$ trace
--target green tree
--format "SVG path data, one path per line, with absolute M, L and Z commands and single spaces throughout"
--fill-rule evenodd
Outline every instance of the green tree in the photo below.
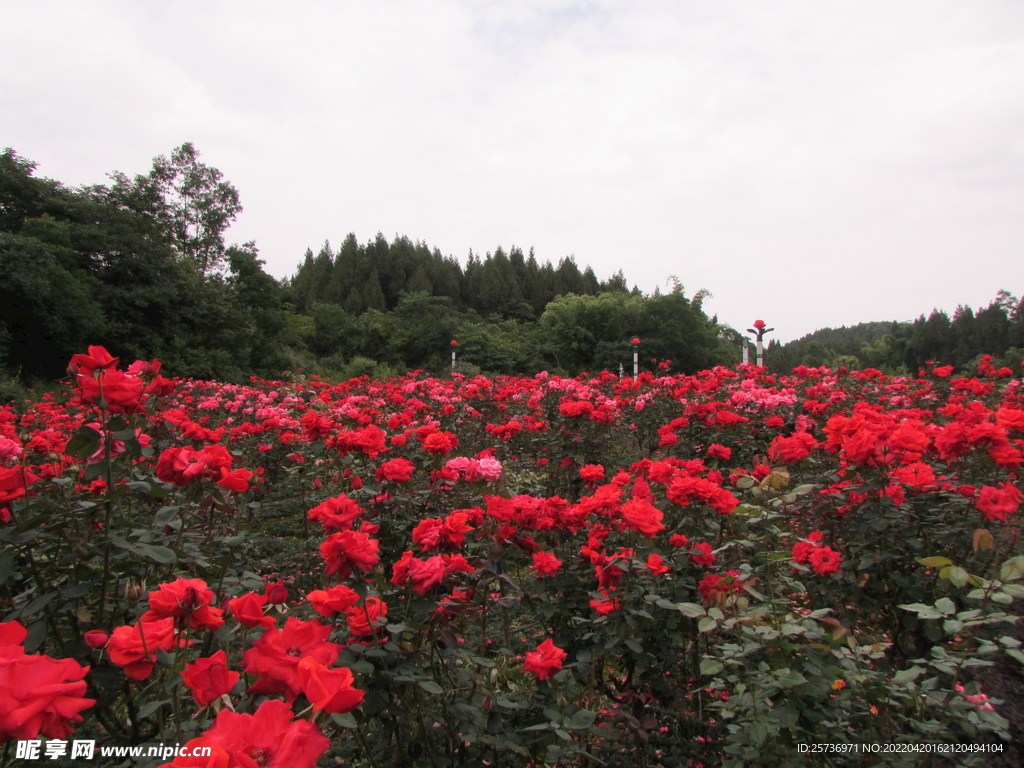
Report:
M 237 190 L 223 179 L 221 171 L 199 162 L 199 152 L 192 143 L 186 142 L 172 152 L 170 159 L 163 155 L 154 158 L 152 170 L 147 176 L 137 176 L 132 180 L 122 173 L 113 173 L 114 186 L 111 193 L 128 208 L 153 216 L 164 225 L 176 250 L 195 264 L 201 274 L 205 275 L 218 269 L 226 258 L 223 233 L 242 210 Z

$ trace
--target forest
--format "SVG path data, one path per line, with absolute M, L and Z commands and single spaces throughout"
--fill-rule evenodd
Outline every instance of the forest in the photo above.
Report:
M 678 281 L 670 292 L 647 294 L 629 286 L 622 270 L 603 280 L 567 255 L 554 264 L 514 246 L 461 260 L 403 235 L 362 242 L 349 233 L 335 250 L 329 241 L 299 259 L 293 277 L 281 281 L 266 273 L 256 243 L 227 244 L 224 235 L 242 209 L 239 192 L 217 170 L 203 163 L 195 146 L 187 143 L 156 159 L 146 174 L 110 173 L 110 184 L 76 188 L 35 175 L 35 163 L 8 148 L 0 157 L 0 378 L 5 386 L 61 379 L 69 355 L 91 344 L 103 344 L 114 354 L 131 359 L 160 359 L 171 375 L 240 382 L 255 376 L 274 379 L 317 376 L 335 381 L 361 376 L 384 377 L 419 369 L 438 374 L 449 369 L 453 345 L 461 372 L 497 374 L 549 372 L 567 374 L 631 366 L 634 338 L 640 338 L 641 368 L 686 373 L 740 361 L 740 333 L 705 313 L 703 289 L 688 296 Z M 784 345 L 771 340 L 765 361 L 773 372 L 787 372 L 795 366 L 874 367 L 889 373 L 916 373 L 927 361 L 964 368 L 989 354 L 1005 365 L 1020 365 L 1024 343 L 1024 305 L 1004 290 L 985 308 L 958 307 L 952 318 L 939 309 L 912 322 L 866 322 L 850 328 L 824 329 Z
M 465 372 L 511 373 L 543 370 L 574 374 L 587 369 L 615 369 L 632 361 L 631 339 L 640 336 L 645 363 L 668 361 L 672 371 L 689 372 L 738 359 L 738 336 L 702 311 L 703 292 L 687 297 L 681 285 L 664 294 L 647 295 L 628 289 L 622 271 L 603 281 L 567 256 L 555 266 L 515 247 L 480 256 L 470 253 L 466 264 L 403 235 L 360 243 L 350 233 L 335 252 L 327 241 L 316 255 L 308 251 L 291 279 L 279 281 L 266 273 L 255 242 L 227 245 L 223 235 L 241 210 L 239 192 L 215 169 L 202 163 L 194 146 L 186 143 L 155 161 L 145 175 L 110 174 L 111 184 L 74 188 L 34 175 L 35 164 L 8 148 L 0 157 L 0 372 L 7 380 L 46 381 L 62 377 L 69 353 L 98 342 L 115 354 L 132 359 L 159 358 L 171 375 L 240 382 L 254 375 L 271 378 L 320 375 L 335 380 L 364 375 L 383 376 L 419 369 L 440 372 L 450 366 L 451 341 L 457 341 L 458 367 Z
M 926 319 L 924 315 L 912 322 L 868 322 L 838 329 L 826 328 L 783 345 L 771 341 L 766 352 L 766 365 L 776 373 L 788 372 L 796 366 L 860 369 L 875 368 L 891 374 L 915 374 L 929 362 L 952 366 L 958 370 L 974 369 L 983 356 L 992 355 L 996 366 L 1018 370 L 1024 358 L 1024 303 L 1003 289 L 986 307 L 975 312 L 970 306 L 959 305 L 951 318 L 945 311 L 934 309 Z

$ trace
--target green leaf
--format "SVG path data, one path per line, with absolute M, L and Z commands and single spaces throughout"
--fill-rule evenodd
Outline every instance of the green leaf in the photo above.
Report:
M 937 619 L 944 618 L 944 614 L 938 611 L 935 607 L 918 603 L 910 604 L 899 605 L 898 607 L 911 612 L 917 613 L 921 619 Z
M 1009 583 L 1001 585 L 1001 590 L 1015 598 L 1024 598 L 1024 585 Z
M 925 670 L 925 668 L 915 665 L 907 669 L 897 672 L 892 679 L 892 683 L 897 684 L 904 684 L 916 680 Z
M 1018 579 L 1024 576 L 1024 556 L 1020 555 L 1005 561 L 1000 568 L 1000 579 L 1003 581 L 1010 581 Z
M 752 487 L 755 482 L 754 478 L 748 475 L 743 475 L 736 480 L 736 487 L 742 490 L 748 489 Z
M 755 745 L 760 746 L 766 739 L 769 733 L 769 727 L 763 722 L 757 720 L 750 728 L 750 739 Z
M 719 661 L 715 659 L 702 659 L 700 666 L 700 671 L 701 675 L 710 676 L 716 674 L 724 669 L 724 665 Z
M 566 725 L 569 729 L 578 730 L 587 728 L 591 726 L 596 718 L 597 713 L 589 710 L 580 710 L 573 715 Z
M 698 631 L 702 633 L 710 631 L 716 628 L 717 624 L 717 620 L 711 617 L 702 617 L 698 623 Z
M 148 717 L 158 710 L 166 702 L 163 700 L 149 701 L 139 709 L 138 715 L 139 719 Z
M 949 572 L 948 578 L 956 587 L 963 587 L 969 582 L 970 575 L 967 571 L 960 567 L 956 566 L 951 566 Z
M 73 436 L 68 442 L 65 447 L 65 453 L 76 458 L 85 459 L 92 455 L 99 449 L 102 436 L 100 432 L 91 427 L 84 425 L 75 430 Z
M 4 584 L 12 574 L 15 560 L 15 554 L 14 549 L 9 547 L 0 552 L 0 587 Z
M 674 604 L 674 607 L 686 616 L 695 618 L 705 616 L 706 612 L 704 608 L 697 604 L 689 602 L 680 603 Z
M 332 721 L 341 728 L 353 729 L 358 727 L 358 723 L 351 712 L 343 714 L 339 714 L 335 713 L 331 714 Z
M 790 688 L 807 682 L 807 680 L 803 675 L 796 671 L 792 670 L 786 670 L 787 674 L 780 676 L 778 680 L 779 684 L 786 688 Z
M 28 617 L 33 615 L 59 595 L 57 592 L 51 592 L 33 599 L 23 610 L 20 616 Z
M 935 607 L 945 615 L 948 616 L 953 614 L 956 610 L 956 605 L 952 600 L 946 597 L 943 597 L 936 601 Z
M 948 558 L 939 556 L 935 556 L 916 560 L 918 563 L 926 567 L 933 568 L 951 565 L 953 561 Z
M 430 693 L 435 695 L 443 693 L 443 689 L 437 682 L 430 680 L 432 681 L 421 681 L 419 684 L 421 688 Z
M 102 476 L 107 472 L 108 467 L 108 463 L 105 459 L 86 466 L 83 478 L 85 482 L 90 482 Z
M 177 560 L 177 556 L 174 551 L 167 547 L 155 545 L 139 543 L 129 547 L 130 551 L 162 564 L 174 564 Z

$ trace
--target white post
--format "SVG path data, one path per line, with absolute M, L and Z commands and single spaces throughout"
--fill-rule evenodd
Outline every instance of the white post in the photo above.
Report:
M 634 372 L 634 379 L 638 379 L 638 351 L 634 348 L 633 364 Z
M 454 370 L 456 361 L 456 352 L 454 348 L 452 349 L 451 358 L 451 366 L 452 370 Z
M 756 341 L 757 353 L 757 365 L 762 368 L 764 364 L 764 357 L 763 344 L 760 338 Z
M 748 340 L 746 337 L 742 337 L 742 362 L 744 365 L 749 364 L 749 351 Z

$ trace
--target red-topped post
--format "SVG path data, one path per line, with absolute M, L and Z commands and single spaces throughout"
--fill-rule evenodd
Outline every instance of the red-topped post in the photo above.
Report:
M 774 331 L 774 328 L 766 328 L 766 323 L 759 319 L 754 322 L 754 328 L 748 329 L 748 332 L 756 335 L 757 365 L 763 368 L 764 362 L 763 338 L 766 333 Z

